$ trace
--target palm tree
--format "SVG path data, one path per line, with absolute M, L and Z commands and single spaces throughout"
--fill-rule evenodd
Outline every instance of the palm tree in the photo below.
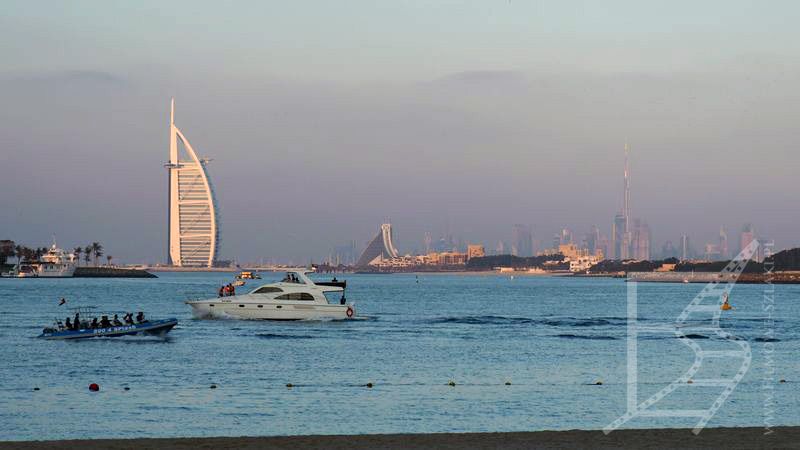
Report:
M 92 247 L 89 245 L 85 247 L 84 252 L 84 262 L 85 260 L 87 267 L 91 261 Z
M 4 264 L 7 262 L 8 258 L 14 257 L 15 255 L 15 250 L 14 246 L 10 246 L 6 247 L 4 246 L 0 252 L 0 264 Z
M 73 249 L 73 253 L 79 266 L 80 263 L 80 255 L 83 251 L 83 248 L 79 246 Z
M 107 266 L 110 267 L 111 267 L 111 262 L 113 258 L 113 256 L 109 255 L 106 256 L 107 262 Z
M 91 245 L 92 252 L 94 255 L 95 266 L 98 266 L 98 258 L 102 256 L 103 256 L 103 246 L 97 242 L 93 242 Z

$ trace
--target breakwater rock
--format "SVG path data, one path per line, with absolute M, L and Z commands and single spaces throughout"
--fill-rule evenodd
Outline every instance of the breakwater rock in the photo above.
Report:
M 79 267 L 75 269 L 74 277 L 96 278 L 157 278 L 157 276 L 144 270 L 123 268 L 105 267 Z
M 627 276 L 629 281 L 648 282 L 685 283 L 706 283 L 715 281 L 726 282 L 735 279 L 734 274 L 726 274 L 718 272 L 628 272 Z M 785 284 L 800 284 L 800 272 L 788 272 L 781 272 L 741 273 L 737 281 L 738 283 L 749 284 L 760 284 L 764 283 Z

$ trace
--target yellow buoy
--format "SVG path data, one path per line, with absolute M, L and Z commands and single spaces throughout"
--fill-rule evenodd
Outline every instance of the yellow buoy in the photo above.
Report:
M 721 306 L 721 310 L 728 310 L 732 309 L 732 307 L 729 303 L 728 299 L 729 299 L 727 292 L 723 294 L 723 303 Z

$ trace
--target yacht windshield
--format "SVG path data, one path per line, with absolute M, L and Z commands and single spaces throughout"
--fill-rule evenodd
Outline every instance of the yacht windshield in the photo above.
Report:
M 285 277 L 281 280 L 281 282 L 288 283 L 305 284 L 305 283 L 296 273 L 292 272 L 288 272 Z

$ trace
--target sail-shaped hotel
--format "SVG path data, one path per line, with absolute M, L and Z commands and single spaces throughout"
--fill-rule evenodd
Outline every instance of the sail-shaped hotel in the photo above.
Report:
M 170 265 L 182 267 L 212 267 L 218 256 L 220 243 L 219 234 L 219 217 L 212 184 L 209 179 L 206 166 L 209 160 L 199 158 L 183 133 L 174 124 L 174 99 L 171 99 L 169 161 L 166 165 L 169 174 L 168 249 Z M 183 152 L 179 151 L 179 141 L 183 148 Z

